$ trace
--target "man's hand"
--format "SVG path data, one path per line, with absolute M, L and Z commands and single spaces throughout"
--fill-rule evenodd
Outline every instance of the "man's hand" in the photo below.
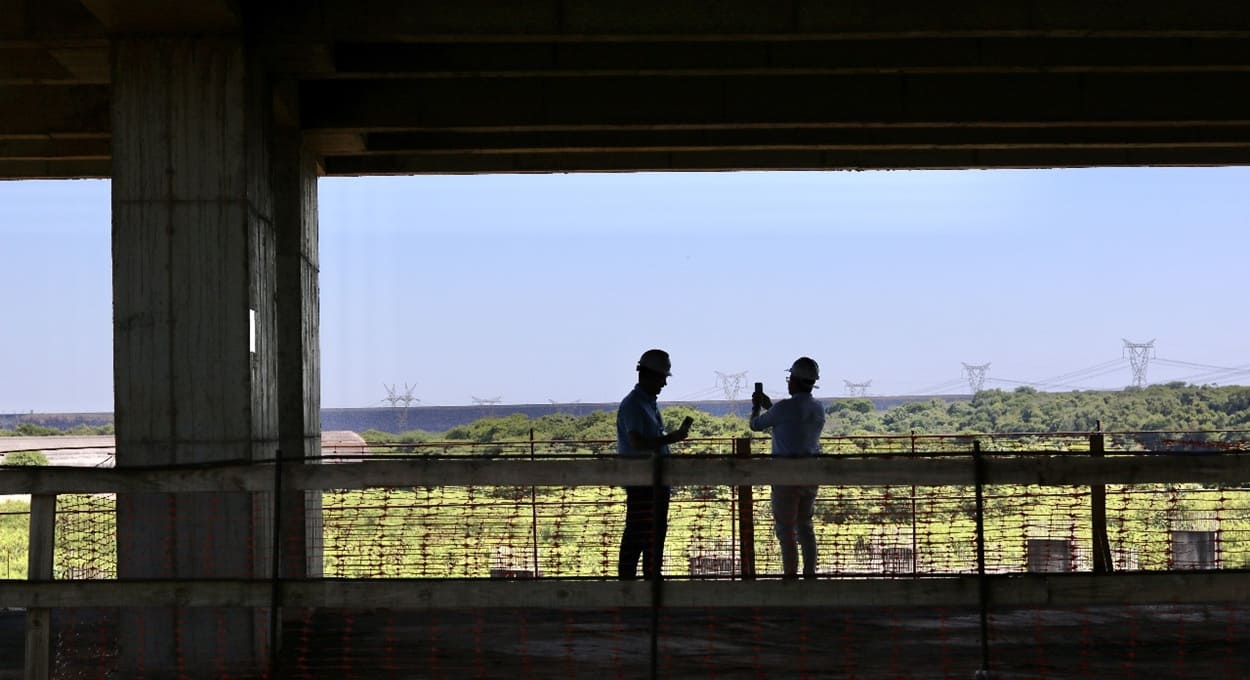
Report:
M 683 441 L 689 437 L 690 428 L 693 422 L 693 418 L 688 416 L 683 421 L 677 430 L 672 434 L 676 437 L 676 441 Z
M 772 405 L 772 400 L 764 393 L 761 392 L 752 394 L 752 404 L 753 410 L 758 410 L 762 407 L 764 409 L 769 409 Z

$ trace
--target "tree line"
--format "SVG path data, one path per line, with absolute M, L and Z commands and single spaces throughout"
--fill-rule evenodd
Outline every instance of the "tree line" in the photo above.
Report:
M 1011 433 L 1016 432 L 1086 432 L 1101 428 L 1107 431 L 1201 431 L 1250 429 L 1250 386 L 1197 386 L 1176 382 L 1118 391 L 1041 392 L 1027 386 L 1010 390 L 982 390 L 966 401 L 929 400 L 906 403 L 878 411 L 869 398 L 837 398 L 824 400 L 827 414 L 826 435 Z M 534 418 L 521 414 L 484 418 L 440 432 L 413 430 L 399 434 L 370 430 L 361 434 L 371 443 L 413 443 L 435 441 L 478 443 L 526 440 L 533 434 L 537 441 L 616 440 L 615 412 L 598 411 L 579 416 L 557 413 Z M 668 428 L 675 428 L 685 416 L 694 417 L 693 438 L 724 438 L 750 436 L 746 414 L 716 416 L 679 404 L 662 409 Z M 65 431 L 31 423 L 20 423 L 13 429 L 0 429 L 0 436 L 105 435 L 114 433 L 113 425 L 93 426 L 81 425 Z
M 1250 429 L 1250 386 L 1193 386 L 1180 382 L 1114 391 L 1041 392 L 1027 386 L 1008 391 L 982 390 L 967 401 L 930 400 L 905 403 L 879 412 L 868 398 L 839 398 L 826 401 L 826 435 L 947 434 L 1031 432 L 1042 433 L 1109 431 L 1201 431 Z M 485 418 L 441 432 L 414 430 L 396 435 L 371 429 L 361 434 L 370 443 L 414 443 L 434 441 L 477 443 L 526 440 L 532 434 L 537 441 L 616 440 L 615 412 L 598 411 L 585 415 L 554 414 L 533 418 L 520 414 Z M 696 420 L 690 431 L 694 438 L 724 438 L 750 435 L 746 414 L 715 416 L 684 406 L 670 406 L 662 410 L 668 428 L 675 428 L 687 414 Z

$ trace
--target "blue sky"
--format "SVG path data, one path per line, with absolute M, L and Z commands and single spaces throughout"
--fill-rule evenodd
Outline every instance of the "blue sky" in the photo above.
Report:
M 845 395 L 843 381 L 872 381 L 869 393 L 962 392 L 961 363 L 991 363 L 987 387 L 1011 388 L 1022 381 L 1086 388 L 1120 388 L 1132 380 L 1121 340 L 1157 340 L 1150 382 L 1204 376 L 1201 382 L 1248 383 L 1250 377 L 1186 364 L 1245 368 L 1250 362 L 1250 325 L 1243 305 L 1250 226 L 1250 168 L 559 175 L 323 179 L 320 184 L 323 406 L 373 406 L 385 396 L 384 384 L 410 384 L 423 404 L 467 404 L 473 396 L 515 403 L 616 401 L 633 385 L 633 365 L 640 351 L 656 345 L 672 352 L 675 373 L 662 399 L 718 397 L 715 371 L 746 374 L 775 393 L 783 390 L 784 369 L 802 353 L 822 364 L 821 397 Z M 0 412 L 111 410 L 110 189 L 105 181 L 0 183 L 0 290 L 5 291 Z M 1053 377 L 1105 364 L 1104 369 L 1056 382 Z

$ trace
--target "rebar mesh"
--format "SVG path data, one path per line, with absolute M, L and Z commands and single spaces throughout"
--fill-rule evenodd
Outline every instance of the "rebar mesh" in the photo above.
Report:
M 236 667 L 229 657 L 232 620 L 224 609 L 198 608 L 201 620 L 216 620 L 222 657 L 204 677 L 267 677 L 279 666 L 286 677 L 622 677 L 818 677 L 963 678 L 984 662 L 981 642 L 1002 677 L 1241 677 L 1250 663 L 1241 641 L 1250 629 L 1250 611 L 1232 596 L 1226 603 L 1036 606 L 988 605 L 984 639 L 975 606 L 880 606 L 736 607 L 731 600 L 710 607 L 420 609 L 392 607 L 286 609 L 280 650 L 269 669 Z M 307 492 L 311 549 L 327 579 L 512 580 L 614 580 L 625 511 L 621 486 L 398 484 Z M 819 577 L 857 590 L 895 579 L 977 578 L 979 542 L 987 576 L 1036 575 L 1057 578 L 1094 571 L 1094 486 L 987 483 L 981 487 L 983 533 L 978 535 L 975 484 L 821 484 L 815 510 Z M 1250 565 L 1250 488 L 1234 482 L 1104 484 L 1107 535 L 1113 573 L 1238 572 Z M 781 576 L 779 545 L 772 533 L 769 485 L 701 484 L 673 488 L 664 561 L 666 580 L 695 582 L 743 580 L 744 557 L 750 552 L 757 580 Z M 823 441 L 830 456 L 949 460 L 972 469 L 974 443 L 991 460 L 1097 455 L 1088 434 L 833 437 Z M 64 494 L 57 497 L 53 578 L 59 582 L 118 579 L 118 508 L 135 502 L 134 494 Z M 134 607 L 60 607 L 53 614 L 56 678 L 118 678 L 119 629 L 149 631 L 162 620 Z M 612 457 L 612 442 L 520 442 L 371 445 L 319 461 L 345 465 L 364 460 L 598 460 Z M 1250 451 L 1242 433 L 1150 433 L 1103 434 L 1103 456 L 1171 454 L 1215 457 Z M 267 493 L 260 493 L 248 529 L 259 541 L 246 558 L 264 579 L 274 518 Z M 734 447 L 728 439 L 695 441 L 675 448 L 675 456 L 729 456 Z M 4 530 L 23 532 L 28 505 L 11 498 L 0 509 Z M 182 530 L 212 525 L 212 493 L 196 495 L 197 519 Z M 20 613 L 0 615 L 1 638 L 20 634 Z M 5 563 L 8 579 L 26 579 L 24 564 Z M 175 637 L 193 634 L 179 618 L 172 618 Z M 205 574 L 226 556 L 205 552 Z M 156 571 L 168 570 L 175 557 L 165 550 Z M 171 500 L 161 507 L 172 521 L 177 505 Z M 754 439 L 752 451 L 767 451 L 767 440 Z M 743 543 L 744 521 L 755 540 Z

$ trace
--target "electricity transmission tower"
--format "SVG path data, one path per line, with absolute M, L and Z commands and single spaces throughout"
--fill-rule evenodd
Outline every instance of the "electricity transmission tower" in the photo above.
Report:
M 1150 359 L 1155 357 L 1154 348 L 1154 339 L 1144 343 L 1135 343 L 1123 338 L 1123 344 L 1122 356 L 1127 353 L 1133 373 L 1133 385 L 1143 389 L 1147 383 L 1147 369 Z
M 864 382 L 856 383 L 847 380 L 843 380 L 844 384 L 846 388 L 848 396 L 855 397 L 864 397 L 868 396 L 867 391 L 872 381 L 870 380 Z
M 963 374 L 968 380 L 972 393 L 975 394 L 983 389 L 986 374 L 991 364 L 989 363 L 975 365 L 961 362 L 963 367 Z
M 471 399 L 474 404 L 483 407 L 483 414 L 484 416 L 488 414 L 488 409 L 485 407 L 497 405 L 501 402 L 501 397 L 497 396 L 489 398 L 480 398 L 475 396 L 471 396 Z
M 728 403 L 730 413 L 736 415 L 736 408 L 735 401 L 739 392 L 745 387 L 747 372 L 741 372 L 733 374 L 727 374 L 719 371 L 715 371 L 717 378 L 717 386 L 721 388 Z
M 392 408 L 397 408 L 399 404 L 403 404 L 403 409 L 398 412 L 398 420 L 399 430 L 402 432 L 407 430 L 408 409 L 412 402 L 421 402 L 412 395 L 416 385 L 409 385 L 405 382 L 404 387 L 404 392 L 400 393 L 396 385 L 384 385 L 388 395 L 383 399 L 390 404 Z

